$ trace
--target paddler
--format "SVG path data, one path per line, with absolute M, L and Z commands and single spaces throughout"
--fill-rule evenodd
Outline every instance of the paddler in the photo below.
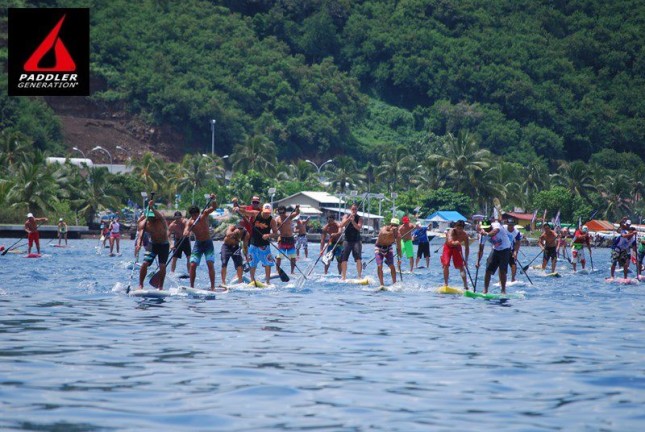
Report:
M 61 243 L 64 238 L 65 244 L 66 247 L 68 243 L 67 240 L 67 236 L 68 226 L 64 220 L 63 218 L 59 218 L 58 225 L 58 245 L 61 246 Z
M 401 240 L 401 247 L 405 257 L 409 259 L 409 271 L 413 273 L 414 267 L 414 248 L 412 238 L 412 234 L 415 229 L 415 225 L 410 222 L 410 218 L 407 216 L 403 216 L 402 220 L 401 218 L 402 224 L 398 228 L 398 236 Z M 400 253 L 398 257 L 401 257 Z
M 638 242 L 637 255 L 637 277 L 640 279 L 641 274 L 645 271 L 645 266 L 644 268 L 643 263 L 645 256 L 645 236 L 641 236 Z
M 498 222 L 491 222 L 485 219 L 481 225 L 479 230 L 480 238 L 480 243 L 477 263 L 476 266 L 478 269 L 483 253 L 485 241 L 489 241 L 492 245 L 493 249 L 487 260 L 486 272 L 484 282 L 484 294 L 488 293 L 491 277 L 499 268 L 499 279 L 501 287 L 501 293 L 506 295 L 506 289 L 507 271 L 511 253 L 511 243 L 506 229 Z
M 551 224 L 547 222 L 543 227 L 543 232 L 538 241 L 539 246 L 543 252 L 542 270 L 546 270 L 547 262 L 551 259 L 551 273 L 555 273 L 558 256 L 557 251 L 557 234 L 553 230 Z
M 214 248 L 209 229 L 209 216 L 217 207 L 216 197 L 215 194 L 210 194 L 210 205 L 203 210 L 200 218 L 200 209 L 196 206 L 192 206 L 189 210 L 190 218 L 187 222 L 183 234 L 184 237 L 189 236 L 191 232 L 194 234 L 195 238 L 190 260 L 190 269 L 189 273 L 190 281 L 190 287 L 194 288 L 196 273 L 196 269 L 200 264 L 203 255 L 207 264 L 210 283 L 210 290 L 215 290 Z M 224 280 L 221 284 L 225 284 Z
M 520 247 L 522 236 L 518 229 L 516 229 L 516 223 L 513 218 L 509 218 L 505 227 L 508 233 L 511 244 L 511 255 L 509 263 L 511 270 L 511 281 L 515 282 L 517 267 L 517 258 Z
M 32 213 L 28 213 L 24 228 L 27 233 L 28 239 L 28 254 L 31 254 L 32 247 L 35 242 L 38 255 L 40 253 L 40 245 L 39 238 L 38 223 L 47 221 L 47 218 L 35 218 Z
M 282 254 L 290 259 L 291 267 L 291 274 L 295 274 L 296 260 L 295 238 L 292 225 L 292 221 L 300 214 L 300 206 L 296 205 L 295 209 L 287 216 L 287 210 L 285 206 L 279 206 L 276 221 L 280 235 L 278 242 L 278 248 L 281 253 L 276 256 L 276 264 L 278 268 L 280 267 Z
M 582 269 L 585 270 L 586 261 L 585 257 L 584 248 L 586 246 L 589 252 L 590 258 L 592 254 L 590 234 L 589 236 L 588 232 L 588 227 L 585 225 L 579 229 L 575 231 L 572 243 L 572 267 L 574 272 L 578 271 L 577 270 L 577 263 L 581 263 Z
M 263 265 L 265 269 L 265 279 L 268 286 L 270 283 L 270 273 L 275 261 L 270 248 L 270 239 L 279 237 L 278 227 L 276 221 L 272 216 L 272 205 L 266 202 L 262 207 L 261 213 L 250 209 L 240 210 L 238 206 L 233 208 L 245 216 L 250 216 L 253 221 L 252 230 L 250 234 L 249 248 L 248 251 L 250 258 L 249 262 L 251 279 L 255 280 L 256 269 L 259 264 Z
M 226 284 L 227 278 L 227 266 L 230 259 L 232 258 L 237 275 L 237 283 L 242 283 L 243 279 L 243 259 L 242 255 L 243 251 L 239 243 L 246 241 L 249 235 L 241 223 L 229 225 L 225 234 L 220 253 L 222 266 L 221 271 L 221 276 L 222 284 Z
M 322 229 L 320 248 L 320 255 L 333 251 L 333 257 L 337 262 L 339 276 L 341 273 L 341 260 L 343 249 L 341 244 L 336 245 L 341 234 L 340 224 L 336 221 L 334 216 L 331 213 L 327 218 L 327 224 Z M 325 262 L 324 260 L 324 274 L 327 274 L 332 260 Z
M 171 266 L 171 273 L 175 272 L 178 259 L 184 255 L 186 258 L 186 263 L 187 273 L 190 273 L 190 266 L 191 248 L 190 237 L 185 237 L 184 232 L 187 222 L 180 211 L 176 211 L 174 214 L 174 219 L 168 227 L 168 232 L 171 243 L 170 248 L 172 253 Z
M 345 239 L 343 243 L 343 251 L 341 259 L 341 280 L 346 281 L 347 266 L 350 254 L 352 255 L 356 263 L 358 279 L 361 279 L 362 275 L 362 262 L 361 264 L 362 246 L 361 234 L 363 223 L 363 219 L 358 214 L 358 207 L 356 203 L 352 204 L 350 214 L 344 216 L 340 224 L 341 228 L 345 227 Z
M 166 273 L 166 264 L 169 254 L 168 229 L 167 224 L 162 214 L 157 211 L 154 206 L 154 200 L 149 200 L 148 207 L 144 212 L 144 217 L 139 219 L 134 255 L 137 257 L 142 246 L 144 233 L 148 233 L 151 241 L 150 250 L 146 252 L 140 271 L 139 278 L 139 289 L 143 289 L 144 280 L 147 274 L 148 267 L 152 264 L 157 256 L 159 260 L 159 283 L 157 288 L 162 291 Z
M 415 267 L 418 268 L 421 258 L 425 257 L 426 269 L 430 268 L 429 267 L 430 259 L 430 245 L 429 240 L 427 234 L 428 226 L 421 226 L 421 224 L 417 222 L 416 228 L 413 234 L 412 239 L 417 241 L 417 251 Z
M 115 216 L 110 223 L 108 229 L 110 233 L 109 244 L 110 242 L 110 256 L 114 256 L 113 250 L 116 243 L 116 253 L 119 254 L 120 252 L 120 228 L 119 217 Z
M 631 226 L 631 221 L 625 219 L 624 221 L 621 221 L 619 229 L 621 233 L 619 237 L 616 238 L 612 246 L 611 257 L 612 265 L 611 263 L 610 276 L 612 280 L 614 278 L 616 265 L 620 265 L 623 269 L 625 279 L 627 280 L 630 261 L 630 249 L 633 249 L 634 253 L 636 253 L 636 238 L 637 232 L 635 228 Z
M 393 246 L 396 243 L 397 253 L 397 261 L 400 266 L 401 258 L 401 243 L 399 242 L 400 236 L 400 221 L 396 218 L 392 218 L 389 225 L 382 227 L 378 235 L 375 247 L 375 258 L 377 266 L 377 272 L 379 280 L 381 286 L 384 286 L 383 261 L 387 264 L 390 269 L 392 281 L 392 285 L 396 283 L 396 270 L 394 265 Z
M 296 231 L 297 235 L 296 242 L 296 250 L 297 258 L 299 258 L 300 249 L 303 249 L 305 258 L 308 258 L 308 246 L 307 231 L 308 227 L 309 217 L 303 218 L 299 215 L 294 218 L 296 225 Z
M 464 289 L 468 290 L 464 258 L 467 263 L 469 255 L 469 238 L 465 231 L 465 221 L 459 220 L 453 225 L 455 226 L 447 231 L 443 248 L 442 255 L 440 260 L 443 268 L 444 282 L 444 286 L 448 286 L 450 260 L 452 259 L 453 265 L 459 271 L 463 281 Z M 462 254 L 462 245 L 464 246 L 465 254 Z

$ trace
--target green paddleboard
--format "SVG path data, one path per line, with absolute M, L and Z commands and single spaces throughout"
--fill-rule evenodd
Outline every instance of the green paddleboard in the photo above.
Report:
M 464 291 L 464 296 L 472 298 L 493 299 L 503 299 L 518 298 L 522 298 L 522 296 L 515 294 L 503 294 L 487 293 L 485 294 L 480 292 Z

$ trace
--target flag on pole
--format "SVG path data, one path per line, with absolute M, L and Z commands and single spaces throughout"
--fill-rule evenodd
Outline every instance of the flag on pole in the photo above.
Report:
M 556 229 L 561 228 L 560 221 L 560 211 L 559 209 L 556 215 L 552 221 Z
M 530 224 L 532 226 L 534 226 L 536 219 L 538 210 L 536 209 L 533 214 Z
M 589 217 L 588 220 L 593 220 L 593 219 L 597 213 L 598 213 L 599 209 L 596 209 L 591 212 Z
M 582 225 L 581 215 L 580 217 L 579 215 L 578 228 L 579 229 L 581 229 Z
M 493 219 L 498 220 L 500 220 L 500 216 L 499 213 L 496 206 L 495 208 L 494 206 L 493 211 Z

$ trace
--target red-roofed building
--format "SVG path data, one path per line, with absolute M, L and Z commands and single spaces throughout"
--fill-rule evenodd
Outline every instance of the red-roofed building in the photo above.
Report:
M 597 232 L 602 231 L 615 231 L 616 229 L 613 224 L 607 221 L 603 220 L 592 220 L 587 222 L 584 224 L 588 227 L 589 231 Z
M 523 213 L 507 212 L 503 212 L 501 217 L 505 220 L 511 218 L 515 219 L 517 221 L 517 225 L 519 225 L 525 228 L 529 226 L 533 217 L 533 213 Z

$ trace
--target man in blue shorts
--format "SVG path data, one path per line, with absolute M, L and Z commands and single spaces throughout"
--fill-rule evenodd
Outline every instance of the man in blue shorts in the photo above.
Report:
M 211 193 L 211 204 L 203 210 L 200 218 L 200 209 L 196 206 L 192 206 L 189 210 L 190 218 L 187 222 L 184 231 L 183 236 L 188 237 L 192 231 L 195 237 L 195 242 L 193 245 L 190 261 L 190 287 L 194 288 L 196 273 L 196 269 L 199 265 L 202 257 L 205 257 L 208 269 L 211 290 L 215 291 L 215 274 L 214 263 L 215 259 L 214 248 L 209 229 L 209 216 L 217 207 L 217 203 L 215 199 L 215 195 Z
M 276 221 L 272 216 L 272 208 L 271 204 L 267 203 L 263 205 L 261 212 L 245 210 L 245 217 L 250 214 L 253 217 L 252 222 L 252 228 L 249 248 L 250 262 L 249 261 L 251 279 L 255 280 L 256 269 L 259 264 L 263 265 L 265 269 L 266 283 L 270 285 L 270 273 L 271 269 L 274 265 L 274 258 L 271 253 L 270 244 L 270 239 L 279 237 L 278 227 Z
M 139 279 L 139 289 L 143 289 L 143 285 L 148 268 L 154 261 L 157 256 L 159 260 L 159 282 L 157 288 L 162 291 L 166 273 L 166 262 L 168 258 L 170 246 L 168 240 L 168 229 L 166 221 L 163 217 L 154 207 L 154 201 L 150 199 L 148 208 L 138 222 L 138 227 L 137 240 L 135 246 L 135 257 L 138 256 L 139 251 L 143 244 L 144 234 L 148 232 L 151 242 L 150 249 L 146 254 L 140 270 Z

